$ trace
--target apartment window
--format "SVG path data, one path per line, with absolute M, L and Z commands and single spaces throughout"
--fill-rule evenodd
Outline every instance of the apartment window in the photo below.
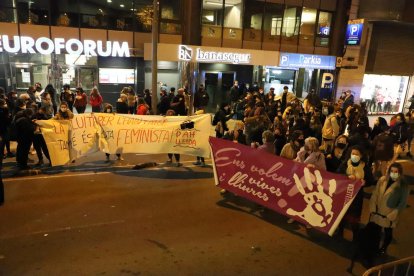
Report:
M 244 26 L 244 40 L 261 42 L 261 35 L 263 16 L 263 8 L 262 1 L 246 1 L 245 5 Z
M 317 36 L 315 44 L 317 44 L 314 46 L 329 47 L 329 40 L 331 33 L 332 12 L 328 12 L 320 11 L 319 14 L 318 24 L 317 31 Z
M 214 0 L 209 1 L 203 0 L 202 23 L 202 36 L 210 38 L 221 39 L 221 29 L 223 18 L 223 8 L 224 2 L 223 0 L 213 1 Z
M 283 43 L 288 44 L 297 44 L 298 40 L 299 31 L 300 17 L 301 8 L 297 7 L 293 7 L 287 6 L 284 11 L 283 23 L 282 32 L 282 37 Z
M 181 1 L 177 0 L 164 0 L 160 2 L 160 32 L 162 33 L 175 34 L 180 34 L 181 32 L 180 14 L 181 8 Z
M 52 25 L 62 26 L 79 27 L 79 15 L 78 11 L 79 9 L 77 0 L 61 0 L 57 1 L 50 1 L 50 5 L 52 19 L 51 21 Z
M 301 17 L 300 36 L 299 44 L 305 46 L 313 46 L 314 44 L 315 34 L 315 30 L 317 11 L 316 9 L 312 9 L 304 7 L 303 8 Z
M 272 42 L 279 43 L 279 41 L 282 31 L 283 18 L 284 10 L 285 6 L 283 4 L 271 3 L 267 3 L 265 7 L 265 13 L 263 31 L 264 29 L 264 37 L 263 42 Z
M 106 11 L 104 15 L 106 22 L 106 26 L 102 26 L 112 30 L 129 31 L 133 31 L 133 17 L 136 12 L 133 1 L 129 0 L 130 1 L 123 1 L 121 5 L 114 1 L 112 2 L 107 2 Z
M 143 1 L 135 1 L 135 4 L 133 9 L 135 21 L 135 31 L 140 32 L 150 32 L 152 29 L 152 23 L 153 5 L 152 0 L 147 0 Z
M 79 9 L 81 12 L 81 27 L 92 28 L 106 28 L 108 24 L 108 10 L 111 9 L 126 8 L 123 3 L 121 8 L 119 3 L 118 6 L 115 6 L 115 2 L 111 2 L 109 3 L 102 1 L 99 3 L 92 3 L 84 1 L 79 1 Z

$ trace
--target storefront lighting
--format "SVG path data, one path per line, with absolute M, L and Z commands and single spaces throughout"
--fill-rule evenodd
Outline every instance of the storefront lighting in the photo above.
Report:
M 272 73 L 275 74 L 279 75 L 283 73 L 282 72 L 281 70 L 272 70 Z
M 112 3 L 112 0 L 107 0 L 108 3 Z
M 120 4 L 120 7 L 123 8 L 125 7 L 124 4 Z

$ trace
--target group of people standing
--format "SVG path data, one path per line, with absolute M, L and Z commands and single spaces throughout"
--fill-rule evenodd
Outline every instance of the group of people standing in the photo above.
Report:
M 388 124 L 384 118 L 379 117 L 373 126 L 369 125 L 367 106 L 353 103 L 353 94 L 349 90 L 335 103 L 321 101 L 316 93 L 310 92 L 303 102 L 285 87 L 281 95 L 275 95 L 273 88 L 265 94 L 262 89 L 252 93 L 247 91 L 241 95 L 233 94 L 232 103 L 224 103 L 214 117 L 213 123 L 216 127 L 216 136 L 253 147 L 281 157 L 305 164 L 311 167 L 345 175 L 353 180 L 358 179 L 362 180 L 364 185 L 357 195 L 337 230 L 336 236 L 342 236 L 345 226 L 352 230 L 354 242 L 358 240 L 358 236 L 361 231 L 361 217 L 363 206 L 365 187 L 375 186 L 370 202 L 370 221 L 385 231 L 384 239 L 378 249 L 378 253 L 385 253 L 392 239 L 392 230 L 396 227 L 400 213 L 405 208 L 409 192 L 408 185 L 403 176 L 403 168 L 397 161 L 408 148 L 407 157 L 411 157 L 411 144 L 414 134 L 414 112 L 395 115 Z M 228 121 L 233 118 L 238 118 L 233 129 L 229 129 Z M 293 224 L 293 219 L 287 221 Z

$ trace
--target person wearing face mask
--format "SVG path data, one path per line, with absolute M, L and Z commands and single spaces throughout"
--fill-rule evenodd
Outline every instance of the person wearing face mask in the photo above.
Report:
M 375 181 L 373 178 L 371 168 L 365 161 L 364 153 L 361 147 L 357 145 L 352 147 L 351 150 L 349 159 L 345 159 L 345 160 L 339 167 L 337 171 L 338 173 L 346 175 L 352 180 L 363 180 L 363 186 L 365 187 L 373 185 Z M 355 197 L 338 228 L 339 233 L 342 234 L 346 223 L 350 226 L 353 233 L 353 241 L 357 241 L 357 236 L 359 232 L 359 225 L 361 217 L 364 197 L 363 196 L 363 188 L 361 188 Z
M 68 120 L 73 119 L 73 114 L 69 109 L 69 107 L 67 103 L 65 102 L 61 102 L 59 109 L 59 110 L 53 119 L 58 120 Z
M 280 157 L 286 158 L 292 160 L 294 160 L 297 156 L 298 151 L 299 153 L 300 148 L 304 146 L 304 136 L 302 131 L 298 130 L 295 130 L 290 136 L 290 142 L 286 144 L 285 145 L 282 150 L 280 154 Z
M 385 253 L 393 238 L 393 229 L 397 226 L 400 214 L 405 207 L 406 209 L 409 192 L 409 188 L 403 177 L 403 169 L 401 164 L 397 163 L 393 163 L 388 170 L 387 174 L 379 179 L 373 192 L 371 197 L 369 206 L 370 212 L 370 222 L 373 222 L 379 226 L 384 230 L 384 239 L 379 253 L 383 254 Z
M 323 111 L 325 114 L 327 113 L 325 122 L 324 123 L 322 130 L 322 141 L 321 150 L 325 152 L 326 153 L 330 153 L 333 148 L 334 141 L 339 134 L 339 125 L 336 118 L 336 113 L 334 113 L 334 107 L 331 105 L 327 106 L 325 106 Z
M 236 123 L 233 130 L 227 131 L 223 138 L 223 139 L 232 141 L 235 143 L 246 145 L 246 136 L 244 133 L 244 123 L 240 121 L 236 121 Z
M 387 122 L 383 117 L 379 117 L 375 120 L 374 125 L 374 126 L 370 134 L 370 140 L 373 141 L 376 136 L 388 130 L 389 127 Z
M 348 140 L 347 136 L 343 135 L 341 135 L 336 138 L 334 145 L 334 148 L 332 152 L 326 155 L 326 162 L 327 170 L 334 173 L 337 172 L 338 169 L 341 164 L 345 160 L 346 156 L 346 152 L 348 145 Z

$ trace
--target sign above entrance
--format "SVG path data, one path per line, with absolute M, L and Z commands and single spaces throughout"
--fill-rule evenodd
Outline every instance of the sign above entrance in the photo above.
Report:
M 179 60 L 184 61 L 191 61 L 193 60 L 197 62 L 212 63 L 220 63 L 243 64 L 250 64 L 251 54 L 247 53 L 226 52 L 218 51 L 208 51 L 204 50 L 199 47 L 193 50 L 193 48 L 185 45 L 179 45 L 179 51 L 178 56 Z
M 17 53 L 28 53 L 33 54 L 38 53 L 46 55 L 53 53 L 62 54 L 63 49 L 67 54 L 91 56 L 101 56 L 106 57 L 110 56 L 115 57 L 130 57 L 130 54 L 128 42 L 108 41 L 105 43 L 102 41 L 85 40 L 81 41 L 77 39 L 70 39 L 66 41 L 64 38 L 54 38 L 53 40 L 47 37 L 41 37 L 36 39 L 26 36 L 13 36 L 11 43 L 8 35 L 0 35 L 0 52 Z
M 284 53 L 280 53 L 279 67 L 297 68 L 320 69 L 335 69 L 336 63 L 336 56 L 330 56 L 312 55 L 306 54 Z

